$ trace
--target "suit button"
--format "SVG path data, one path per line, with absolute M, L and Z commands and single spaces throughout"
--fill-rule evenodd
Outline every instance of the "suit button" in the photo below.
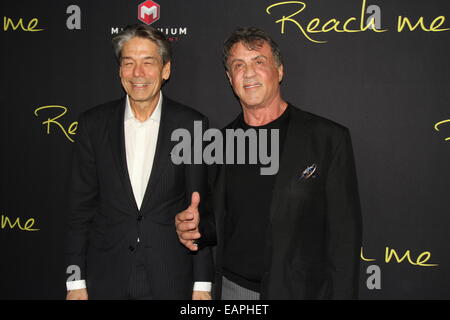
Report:
M 130 251 L 134 251 L 135 249 L 135 247 L 131 245 L 130 244 L 129 249 Z
M 143 218 L 143 216 L 142 215 L 138 215 L 137 220 L 137 221 L 141 221 Z

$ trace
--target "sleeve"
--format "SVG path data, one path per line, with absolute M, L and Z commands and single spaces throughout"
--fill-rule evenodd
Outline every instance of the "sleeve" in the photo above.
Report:
M 86 279 L 86 256 L 90 223 L 96 213 L 98 205 L 98 183 L 95 158 L 91 142 L 88 135 L 86 123 L 86 117 L 83 113 L 80 117 L 77 129 L 77 133 L 72 163 L 72 172 L 70 185 L 69 202 L 69 207 L 67 220 L 66 253 L 66 266 L 67 270 L 79 270 L 76 278 L 67 280 L 74 281 Z
M 194 285 L 193 291 L 204 291 L 211 292 L 212 290 L 212 282 L 195 282 Z
M 349 131 L 346 128 L 335 150 L 328 173 L 326 185 L 328 226 L 329 238 L 329 254 L 333 268 L 332 278 L 333 288 L 333 299 L 355 299 L 358 297 L 359 275 L 359 255 L 362 239 L 362 220 L 355 164 L 351 140 Z
M 186 189 L 187 198 L 190 199 L 191 194 L 195 191 L 199 192 L 200 196 L 199 212 L 200 214 L 200 221 L 209 219 L 208 216 L 212 214 L 209 210 L 206 210 L 206 202 L 208 201 L 207 172 L 207 165 L 203 164 L 194 164 L 186 165 Z M 199 251 L 191 253 L 194 255 L 193 259 L 194 281 L 199 282 L 212 282 L 214 275 L 214 268 L 211 246 L 199 246 Z M 205 131 L 209 125 L 208 120 L 205 116 L 202 120 L 202 127 Z
M 214 181 L 217 174 L 217 165 L 209 165 L 208 168 L 208 181 L 206 193 L 206 198 L 204 204 L 203 212 L 204 212 L 201 216 L 199 227 L 199 231 L 202 237 L 198 240 L 199 249 L 207 246 L 213 246 L 217 245 L 217 239 L 215 217 L 213 209 L 213 205 L 212 201 L 213 197 L 213 191 Z
M 73 290 L 83 289 L 87 288 L 86 285 L 86 281 L 84 280 L 76 280 L 74 281 L 70 281 L 66 282 L 66 287 L 68 291 Z

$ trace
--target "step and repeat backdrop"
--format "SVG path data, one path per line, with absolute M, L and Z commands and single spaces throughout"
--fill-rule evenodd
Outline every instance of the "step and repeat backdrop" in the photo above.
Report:
M 1 109 L 0 288 L 0 299 L 61 299 L 65 297 L 66 272 L 64 262 L 65 221 L 72 149 L 77 138 L 77 120 L 80 113 L 95 105 L 123 96 L 110 39 L 127 25 L 138 23 L 152 24 L 172 40 L 174 55 L 171 78 L 162 89 L 166 95 L 205 113 L 214 127 L 223 127 L 240 112 L 240 106 L 230 87 L 221 62 L 222 42 L 238 26 L 256 26 L 269 32 L 280 46 L 284 57 L 285 76 L 282 83 L 282 92 L 285 99 L 303 109 L 331 119 L 348 127 L 353 137 L 363 214 L 364 233 L 361 254 L 360 299 L 450 299 L 450 2 L 443 0 L 315 0 L 293 1 L 263 0 L 157 0 L 95 0 L 44 0 L 40 1 L 1 1 L 1 75 L 0 98 Z

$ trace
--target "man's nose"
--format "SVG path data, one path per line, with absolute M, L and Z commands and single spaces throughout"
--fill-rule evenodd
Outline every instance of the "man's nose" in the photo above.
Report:
M 246 66 L 244 72 L 244 77 L 246 78 L 250 78 L 254 76 L 255 76 L 255 69 L 253 65 L 254 64 L 249 64 L 247 65 Z
M 133 70 L 133 76 L 136 77 L 140 77 L 144 75 L 143 66 L 140 64 L 136 64 Z

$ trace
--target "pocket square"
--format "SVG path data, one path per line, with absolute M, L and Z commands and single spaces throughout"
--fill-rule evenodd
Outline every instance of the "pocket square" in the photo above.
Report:
M 305 180 L 311 178 L 311 177 L 315 178 L 315 173 L 317 169 L 317 165 L 314 163 L 306 168 L 302 173 L 300 177 L 300 180 L 305 179 Z

